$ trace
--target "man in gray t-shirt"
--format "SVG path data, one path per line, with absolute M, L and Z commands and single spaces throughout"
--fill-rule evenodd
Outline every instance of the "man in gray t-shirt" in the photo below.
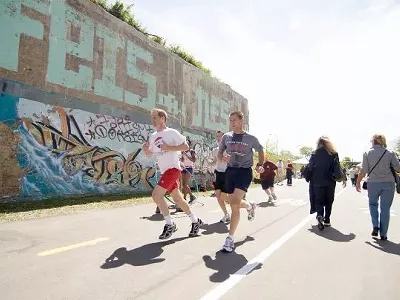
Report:
M 226 170 L 226 190 L 229 195 L 229 199 L 232 212 L 229 234 L 222 249 L 227 252 L 232 252 L 234 249 L 234 234 L 238 225 L 240 217 L 240 208 L 246 208 L 248 212 L 248 220 L 253 220 L 255 216 L 256 203 L 250 203 L 243 199 L 252 180 L 253 176 L 252 170 L 253 162 L 253 149 L 258 152 L 258 161 L 256 171 L 260 173 L 264 171 L 262 166 L 264 162 L 264 155 L 263 148 L 256 137 L 244 131 L 244 117 L 242 112 L 238 111 L 231 112 L 229 119 L 232 132 L 225 133 L 219 146 L 218 159 L 226 161 L 228 166 Z M 225 150 L 227 155 L 223 155 Z

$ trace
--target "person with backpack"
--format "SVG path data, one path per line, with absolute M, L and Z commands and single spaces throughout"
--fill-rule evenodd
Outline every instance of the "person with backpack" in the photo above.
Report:
M 372 147 L 363 156 L 362 167 L 356 183 L 356 190 L 361 193 L 361 181 L 368 173 L 368 180 L 364 182 L 363 186 L 368 192 L 370 214 L 373 228 L 371 235 L 376 238 L 380 232 L 380 237 L 383 241 L 387 240 L 387 234 L 389 226 L 390 216 L 390 210 L 394 197 L 396 182 L 398 183 L 398 177 L 396 173 L 400 171 L 400 164 L 396 154 L 392 151 L 387 150 L 386 137 L 382 134 L 376 134 L 371 138 Z M 380 216 L 378 211 L 380 205 Z

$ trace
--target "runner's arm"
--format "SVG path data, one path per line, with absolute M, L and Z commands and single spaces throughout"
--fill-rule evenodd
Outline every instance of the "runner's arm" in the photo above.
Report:
M 226 146 L 225 139 L 226 141 L 226 137 L 225 134 L 222 138 L 222 140 L 219 146 L 218 152 L 217 155 L 217 159 L 220 161 L 224 160 L 223 159 L 223 154 L 227 147 Z

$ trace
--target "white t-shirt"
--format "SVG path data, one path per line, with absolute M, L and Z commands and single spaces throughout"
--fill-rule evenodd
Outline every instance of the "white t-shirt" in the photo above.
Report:
M 185 167 L 194 168 L 194 162 L 189 159 L 190 158 L 192 158 L 192 154 L 191 152 L 195 150 L 189 150 L 184 152 L 186 153 L 181 155 L 183 156 L 183 164 Z
M 149 139 L 149 148 L 152 153 L 156 156 L 157 162 L 162 175 L 166 170 L 174 168 L 181 169 L 179 157 L 180 157 L 180 151 L 162 151 L 160 148 L 163 143 L 172 146 L 176 146 L 180 145 L 186 141 L 186 138 L 176 130 L 168 127 L 162 131 L 152 133 Z
M 214 171 L 215 170 L 218 172 L 225 172 L 227 168 L 227 163 L 223 161 L 219 161 L 217 156 L 218 154 L 219 147 L 216 147 L 213 151 L 213 156 L 216 160 L 217 161 L 214 167 Z M 224 155 L 226 155 L 226 151 L 224 151 Z
M 283 170 L 284 166 L 282 161 L 278 161 L 278 163 L 276 164 L 279 170 Z

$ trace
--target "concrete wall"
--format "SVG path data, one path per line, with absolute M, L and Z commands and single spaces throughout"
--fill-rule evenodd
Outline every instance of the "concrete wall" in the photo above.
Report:
M 149 112 L 154 106 L 167 110 L 170 116 L 169 125 L 191 137 L 198 154 L 196 169 L 198 181 L 205 184 L 210 182 L 209 166 L 210 152 L 215 143 L 213 137 L 216 130 L 228 131 L 228 115 L 230 110 L 241 109 L 248 118 L 247 100 L 226 85 L 216 81 L 159 45 L 148 40 L 145 36 L 86 0 L 0 0 L 0 201 L 43 199 L 58 196 L 105 193 L 131 193 L 149 191 L 157 179 L 153 160 L 145 158 L 141 152 L 141 146 L 151 132 Z

